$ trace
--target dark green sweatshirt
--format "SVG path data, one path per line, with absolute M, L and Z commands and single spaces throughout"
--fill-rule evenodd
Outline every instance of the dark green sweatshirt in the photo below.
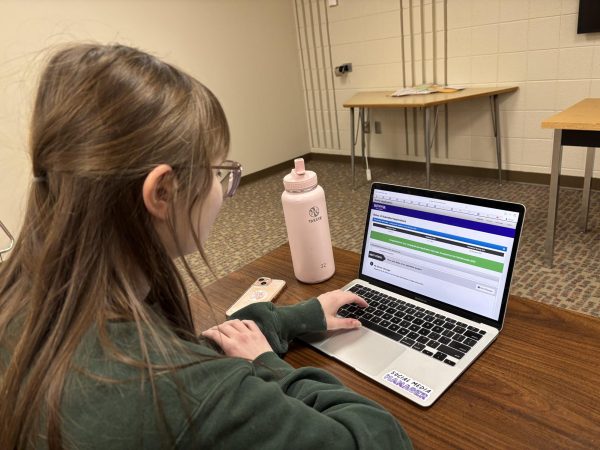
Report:
M 411 442 L 397 421 L 380 406 L 348 389 L 326 371 L 309 367 L 296 370 L 276 355 L 287 351 L 289 341 L 302 333 L 326 330 L 324 315 L 319 302 L 315 299 L 294 306 L 276 307 L 268 302 L 252 305 L 235 314 L 235 318 L 256 320 L 275 352 L 263 353 L 253 362 L 237 358 L 224 357 L 205 345 L 184 344 L 197 354 L 209 359 L 158 375 L 155 384 L 162 414 L 155 409 L 150 382 L 141 382 L 139 370 L 121 362 L 117 362 L 103 350 L 96 335 L 85 340 L 75 360 L 84 366 L 72 371 L 66 385 L 62 403 L 63 435 L 68 448 L 103 449 L 161 448 L 174 446 L 178 448 L 261 449 L 390 449 L 411 448 Z M 131 322 L 109 324 L 110 339 L 122 348 L 136 348 L 138 341 L 136 329 Z

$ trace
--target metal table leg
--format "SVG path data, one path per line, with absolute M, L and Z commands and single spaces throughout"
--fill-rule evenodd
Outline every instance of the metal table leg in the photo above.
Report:
M 558 200 L 559 179 L 561 170 L 562 150 L 562 130 L 557 128 L 554 132 L 553 150 L 551 172 L 551 177 L 549 191 L 549 204 L 545 245 L 545 253 L 544 257 L 545 263 L 552 268 L 553 260 L 554 238 L 556 224 Z
M 352 184 L 353 190 L 355 187 L 355 143 L 354 136 L 355 132 L 354 119 L 354 107 L 350 107 L 350 131 L 351 137 L 350 141 L 351 159 Z
M 490 102 L 492 121 L 493 129 L 496 142 L 497 161 L 498 167 L 498 171 L 499 183 L 502 184 L 502 171 L 501 148 L 501 139 L 500 122 L 500 118 L 498 100 L 498 95 L 491 95 L 490 98 Z
M 359 111 L 360 128 L 361 132 L 361 153 L 363 160 L 363 166 L 365 163 L 365 148 L 366 144 L 365 139 L 365 108 L 360 108 Z
M 424 150 L 426 158 L 426 168 L 427 188 L 430 188 L 430 175 L 431 155 L 431 151 L 433 146 L 434 138 L 437 132 L 438 112 L 438 105 L 433 106 L 433 111 L 426 107 L 423 108 L 424 134 Z M 433 127 L 430 125 L 433 120 Z M 433 112 L 433 118 L 431 117 Z
M 595 151 L 595 147 L 588 147 L 587 150 L 584 179 L 583 191 L 582 212 L 581 221 L 582 231 L 585 232 L 587 231 L 587 224 L 589 208 L 590 196 L 591 183 L 594 161 Z
M 424 151 L 426 159 L 426 186 L 429 190 L 430 186 L 430 162 L 431 158 L 429 142 L 429 137 L 430 129 L 429 131 L 430 125 L 429 127 L 430 117 L 429 108 L 425 107 L 423 109 L 424 135 Z

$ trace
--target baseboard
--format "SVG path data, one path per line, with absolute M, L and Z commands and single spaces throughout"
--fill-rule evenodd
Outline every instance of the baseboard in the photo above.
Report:
M 431 164 L 431 169 L 432 173 L 441 173 L 462 176 L 471 176 L 498 179 L 498 169 L 473 167 L 456 165 L 440 164 Z M 504 170 L 502 172 L 502 179 L 506 181 L 510 181 L 544 185 L 549 185 L 550 181 L 550 174 Z M 425 162 L 408 161 L 369 157 L 369 163 L 371 167 L 394 167 L 412 170 L 421 170 L 425 173 Z M 303 157 L 315 160 L 343 162 L 350 165 L 349 156 L 319 153 L 312 153 Z M 568 175 L 560 175 L 560 187 L 582 188 L 583 184 L 583 177 L 572 176 Z M 591 185 L 592 190 L 600 190 L 600 178 L 593 178 Z M 362 157 L 357 157 L 355 161 L 362 168 Z
M 497 179 L 498 173 L 497 169 L 443 164 L 431 164 L 431 171 L 435 172 L 459 176 L 472 176 Z M 502 170 L 502 180 L 543 185 L 550 185 L 550 174 L 516 171 Z M 420 170 L 425 171 L 425 162 L 399 160 L 370 157 L 369 164 L 373 167 L 395 167 L 399 169 Z M 245 184 L 276 173 L 286 168 L 290 170 L 294 166 L 293 159 L 283 162 L 242 177 L 241 184 Z M 345 155 L 339 155 L 319 153 L 309 153 L 298 156 L 304 158 L 307 162 L 311 160 L 332 161 L 350 164 L 349 157 Z M 582 188 L 583 182 L 583 177 L 567 175 L 560 175 L 560 187 Z M 591 190 L 600 190 L 600 178 L 592 178 Z M 362 156 L 355 159 L 357 165 L 362 166 Z
M 262 178 L 273 174 L 285 169 L 291 170 L 294 166 L 294 158 L 275 165 L 252 173 L 247 175 L 243 175 L 240 184 L 242 185 L 251 182 L 255 181 Z M 309 162 L 313 155 L 311 152 L 306 154 L 297 156 L 296 158 L 303 158 Z

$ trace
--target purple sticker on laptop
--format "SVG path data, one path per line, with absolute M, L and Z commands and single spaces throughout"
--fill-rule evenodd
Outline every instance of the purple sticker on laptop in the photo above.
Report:
M 433 392 L 432 389 L 401 373 L 396 371 L 392 371 L 384 375 L 383 380 L 425 401 Z

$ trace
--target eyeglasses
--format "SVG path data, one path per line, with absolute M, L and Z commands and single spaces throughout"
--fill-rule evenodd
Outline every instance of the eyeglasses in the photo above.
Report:
M 220 165 L 211 166 L 211 168 L 217 170 L 216 176 L 222 186 L 223 196 L 225 198 L 233 196 L 240 182 L 243 168 L 240 163 L 230 160 L 226 160 Z

